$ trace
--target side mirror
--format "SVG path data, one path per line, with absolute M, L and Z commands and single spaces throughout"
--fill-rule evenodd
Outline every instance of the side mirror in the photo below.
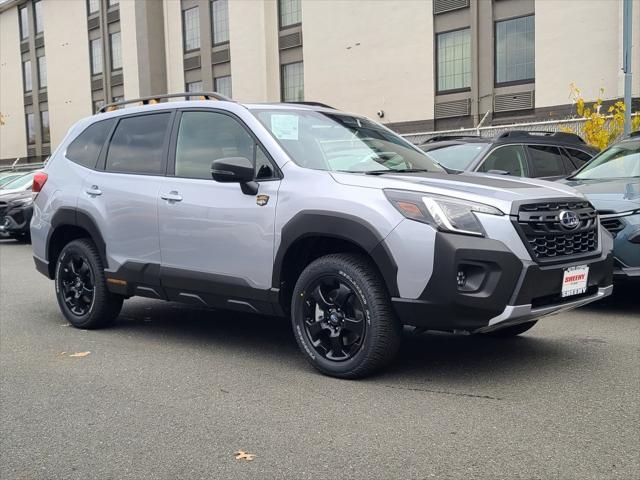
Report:
M 255 195 L 258 191 L 259 184 L 254 181 L 255 175 L 255 169 L 253 163 L 248 159 L 244 157 L 228 157 L 218 159 L 213 162 L 211 168 L 212 177 L 215 181 L 223 183 L 240 183 L 241 188 L 243 193 L 250 195 Z

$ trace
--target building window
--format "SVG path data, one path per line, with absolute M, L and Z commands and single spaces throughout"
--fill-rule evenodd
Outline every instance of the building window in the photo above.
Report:
M 184 51 L 187 52 L 199 49 L 200 47 L 199 8 L 194 6 L 193 8 L 183 11 L 183 31 Z
M 26 6 L 19 9 L 20 32 L 20 36 L 21 40 L 27 39 L 29 35 L 29 30 L 28 15 L 27 8 Z
M 27 139 L 28 145 L 32 145 L 36 143 L 36 137 L 34 119 L 34 113 L 27 113 L 26 116 Z
M 23 82 L 24 92 L 27 93 L 32 91 L 31 61 L 27 61 L 23 62 Z
M 534 15 L 496 22 L 496 83 L 524 82 L 535 79 L 535 38 Z
M 43 57 L 38 57 L 38 76 L 39 88 L 42 89 L 47 88 L 47 68 L 46 57 L 42 56 Z
M 218 77 L 214 79 L 214 88 L 216 92 L 221 94 L 229 98 L 233 97 L 232 96 L 232 85 L 231 76 L 221 76 L 223 77 Z
M 99 12 L 100 8 L 100 0 L 87 0 L 87 6 L 89 15 Z
M 299 0 L 279 0 L 279 11 L 280 29 L 285 28 L 300 24 L 302 20 L 301 1 Z
M 120 1 L 118 0 L 109 0 L 108 3 L 108 8 L 114 7 L 119 5 Z
M 281 93 L 283 102 L 304 101 L 304 85 L 303 62 L 298 62 L 296 63 L 287 64 L 282 66 L 281 75 Z
M 228 0 L 213 0 L 211 4 L 212 29 L 213 35 L 213 44 L 215 45 L 229 42 L 229 32 L 228 9 Z
M 103 63 L 102 40 L 99 38 L 90 41 L 91 67 L 91 71 L 92 75 L 102 74 L 103 70 Z
M 40 111 L 41 122 L 42 142 L 45 143 L 49 143 L 50 141 L 49 115 L 49 111 Z
M 42 33 L 44 29 L 43 22 L 42 6 L 42 2 L 41 0 L 34 3 L 35 21 L 35 26 L 36 34 Z
M 110 33 L 111 64 L 111 70 L 118 70 L 122 68 L 122 63 L 121 40 L 121 32 Z
M 93 102 L 93 109 L 94 113 L 98 113 L 98 112 L 105 104 L 104 100 L 97 100 Z
M 441 92 L 466 89 L 470 88 L 471 82 L 471 62 L 470 29 L 465 29 L 443 33 L 437 35 L 437 91 Z
M 124 101 L 124 96 L 113 96 L 112 98 L 112 102 L 115 103 L 121 102 Z
M 203 90 L 203 84 L 200 80 L 195 82 L 190 82 L 186 83 L 185 87 L 185 91 L 188 92 L 195 93 L 204 91 Z

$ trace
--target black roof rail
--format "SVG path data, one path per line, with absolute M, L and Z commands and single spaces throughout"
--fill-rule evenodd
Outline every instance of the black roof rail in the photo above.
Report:
M 468 139 L 482 139 L 483 137 L 475 135 L 437 135 L 426 140 L 423 144 L 449 140 Z
M 202 100 L 233 101 L 232 99 L 216 92 L 183 92 L 179 93 L 163 94 L 110 103 L 105 105 L 98 110 L 98 113 L 110 112 L 126 105 L 136 103 L 142 105 L 147 105 L 160 103 L 163 100 L 173 98 L 187 98 L 198 97 Z
M 633 138 L 640 137 L 640 130 L 636 130 L 638 131 L 630 132 L 628 138 Z
M 335 108 L 326 104 L 320 102 L 308 101 L 292 101 L 290 102 L 284 102 L 282 103 L 293 104 L 303 105 L 321 107 L 332 109 L 335 110 Z
M 497 139 L 514 138 L 522 137 L 532 139 L 530 138 L 541 137 L 563 141 L 569 143 L 574 143 L 585 144 L 586 142 L 578 135 L 574 133 L 566 132 L 538 131 L 532 131 L 514 130 L 505 132 L 497 136 Z

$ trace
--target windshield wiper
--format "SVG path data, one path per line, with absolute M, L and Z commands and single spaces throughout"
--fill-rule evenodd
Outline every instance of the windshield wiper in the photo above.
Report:
M 388 169 L 384 170 L 374 170 L 358 172 L 353 173 L 363 173 L 369 175 L 379 175 L 393 173 L 413 173 L 426 172 L 430 172 L 432 170 L 424 169 Z

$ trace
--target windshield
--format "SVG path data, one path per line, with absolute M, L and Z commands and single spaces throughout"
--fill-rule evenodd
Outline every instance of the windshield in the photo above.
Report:
M 285 150 L 297 165 L 311 169 L 354 172 L 372 172 L 381 173 L 395 171 L 414 171 L 444 172 L 443 168 L 438 165 L 424 153 L 402 138 L 378 124 L 366 119 L 337 113 L 324 113 L 315 111 L 274 109 L 253 109 L 253 113 Z
M 0 177 L 0 187 L 10 182 L 23 175 L 23 173 L 19 173 L 21 174 L 12 174 L 2 177 Z
M 635 141 L 631 142 L 624 142 L 613 146 L 599 154 L 572 178 L 577 179 L 601 179 L 624 178 L 640 178 L 640 141 Z
M 485 151 L 489 144 L 485 143 L 466 143 L 462 144 L 452 145 L 427 151 L 429 156 L 437 161 L 440 165 L 453 170 L 463 171 L 467 169 L 474 159 L 476 159 L 481 153 Z
M 2 188 L 7 190 L 16 189 L 21 189 L 26 186 L 31 184 L 33 180 L 34 172 L 29 174 L 25 175 L 15 179 L 10 182 L 6 183 Z

